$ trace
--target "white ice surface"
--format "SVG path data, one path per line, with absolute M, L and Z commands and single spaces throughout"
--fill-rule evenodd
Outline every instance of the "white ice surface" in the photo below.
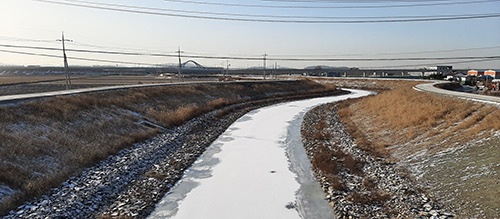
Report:
M 290 164 L 286 152 L 285 143 L 288 128 L 290 121 L 316 105 L 351 98 L 369 95 L 368 91 L 350 90 L 352 93 L 348 95 L 312 99 L 285 103 L 263 108 L 250 112 L 238 120 L 210 146 L 207 150 L 191 168 L 187 170 L 183 178 L 157 205 L 156 209 L 149 218 L 186 218 L 190 219 L 205 218 L 227 219 L 244 218 L 254 219 L 259 218 L 286 219 L 301 218 L 296 209 L 285 207 L 291 203 L 296 203 L 297 195 L 300 185 L 296 179 L 296 175 L 290 169 Z

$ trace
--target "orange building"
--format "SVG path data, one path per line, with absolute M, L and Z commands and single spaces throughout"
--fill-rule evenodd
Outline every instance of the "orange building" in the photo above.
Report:
M 493 70 L 486 70 L 488 71 L 484 71 L 484 75 L 487 75 L 493 77 L 495 79 L 496 79 L 500 78 L 500 74 Z
M 467 73 L 467 75 L 472 76 L 478 76 L 478 71 L 476 70 L 469 70 Z

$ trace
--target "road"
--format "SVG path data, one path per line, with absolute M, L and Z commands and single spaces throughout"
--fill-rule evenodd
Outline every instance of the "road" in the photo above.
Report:
M 171 86 L 183 84 L 197 84 L 202 83 L 200 84 L 213 83 L 219 83 L 221 82 L 207 81 L 193 81 L 189 82 L 169 83 L 142 84 L 124 85 L 108 86 L 87 88 L 79 89 L 75 89 L 55 91 L 38 93 L 19 94 L 11 95 L 0 96 L 0 104 L 8 102 L 24 100 L 41 98 L 75 94 L 86 93 L 101 91 L 117 90 L 121 89 L 136 88 L 148 87 L 167 86 Z
M 416 85 L 415 88 L 416 90 L 444 95 L 460 98 L 467 99 L 479 102 L 483 102 L 500 105 L 500 97 L 491 96 L 475 94 L 448 90 L 438 88 L 433 85 L 435 85 L 441 83 L 450 83 L 448 82 L 444 82 L 440 82 L 428 83 Z
M 128 85 L 114 86 L 100 87 L 80 89 L 76 89 L 56 91 L 39 93 L 22 94 L 10 95 L 0 96 L 0 103 L 5 102 L 16 101 L 21 100 L 32 99 L 57 96 L 74 94 L 94 92 L 98 91 L 113 90 L 123 89 L 130 88 L 147 87 L 156 86 L 161 86 L 172 85 L 172 82 L 167 84 L 148 84 Z

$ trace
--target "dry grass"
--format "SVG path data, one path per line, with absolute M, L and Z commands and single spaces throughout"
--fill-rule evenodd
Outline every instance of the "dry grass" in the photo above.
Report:
M 328 145 L 321 145 L 323 146 L 319 146 L 317 153 L 315 153 L 313 159 L 312 157 L 312 162 L 313 168 L 321 170 L 323 173 L 327 174 L 336 175 L 339 173 L 342 163 L 335 158 L 340 157 L 342 157 L 342 155 L 346 155 L 339 151 L 335 151 L 331 150 L 326 146 Z
M 497 196 L 492 181 L 498 181 L 494 167 L 498 160 L 498 144 L 490 143 L 499 137 L 491 137 L 500 130 L 500 109 L 495 106 L 454 98 L 420 92 L 413 90 L 414 82 L 408 82 L 400 81 L 400 85 L 381 91 L 379 95 L 369 97 L 358 100 L 351 100 L 338 105 L 340 118 L 365 151 L 384 156 L 386 161 L 395 162 L 399 160 L 410 163 L 409 167 L 413 170 L 419 170 L 420 181 L 432 186 L 429 191 L 441 198 L 444 203 L 457 211 L 457 217 L 464 218 L 489 218 L 498 215 L 498 202 L 492 202 Z M 367 202 L 365 194 L 359 194 L 351 197 L 352 201 Z M 363 182 L 364 186 L 373 187 L 370 182 Z M 477 141 L 481 139 L 486 141 Z
M 323 173 L 327 175 L 333 176 L 337 175 L 341 171 L 347 171 L 353 174 L 361 176 L 364 174 L 362 168 L 363 170 L 364 163 L 350 154 L 343 151 L 336 147 L 334 137 L 331 133 L 326 130 L 326 128 L 328 125 L 325 120 L 321 120 L 316 123 L 312 129 L 304 130 L 312 133 L 303 133 L 307 140 L 310 141 L 318 142 L 316 148 L 316 152 L 312 158 L 311 161 L 313 168 L 319 170 Z
M 315 125 L 315 130 L 319 130 L 313 133 L 312 134 L 312 138 L 316 140 L 322 141 L 323 140 L 328 140 L 332 138 L 332 136 L 330 132 L 325 131 L 327 125 L 326 121 L 322 120 Z
M 175 109 L 164 111 L 160 111 L 165 109 L 158 110 L 153 108 L 148 108 L 145 113 L 160 122 L 167 127 L 177 126 L 192 118 L 196 117 L 202 114 L 222 107 L 231 104 L 234 100 L 233 101 L 223 98 L 219 98 L 214 100 L 209 101 L 201 105 L 192 103 L 187 105 L 181 106 Z
M 498 209 L 498 202 L 490 202 L 497 197 L 491 182 L 497 180 L 494 161 L 498 161 L 497 144 L 481 143 L 494 141 L 489 137 L 500 131 L 500 109 L 495 106 L 449 97 L 415 91 L 412 86 L 422 82 L 355 80 L 336 80 L 322 82 L 343 86 L 377 90 L 380 94 L 360 99 L 344 101 L 336 105 L 343 124 L 355 139 L 358 146 L 366 151 L 391 163 L 399 161 L 411 162 L 418 155 L 419 159 L 411 164 L 422 168 L 422 180 L 440 188 L 431 192 L 445 198 L 445 202 L 458 206 L 460 218 L 487 218 L 496 215 L 493 210 Z M 326 152 L 323 148 L 312 160 L 313 167 L 323 169 L 322 173 L 336 190 L 346 191 L 344 183 L 336 174 L 342 168 L 354 169 L 347 157 L 341 163 L 334 150 Z M 369 192 L 355 192 L 349 194 L 349 200 L 359 203 L 384 203 L 390 198 L 388 194 L 378 190 L 376 181 L 365 177 L 362 184 Z M 318 135 L 310 133 L 303 136 L 314 137 L 318 148 L 324 147 L 326 141 L 320 129 L 324 125 L 317 123 Z M 467 148 L 466 153 L 459 150 L 446 150 L 472 143 L 473 147 Z M 477 139 L 487 139 L 480 143 Z M 462 203 L 473 203 L 468 206 Z M 457 194 L 457 186 L 461 186 Z M 472 174 L 463 173 L 468 171 Z
M 330 91 L 331 87 L 326 87 L 310 81 L 288 81 L 282 82 L 206 84 L 157 87 L 153 88 L 142 88 L 63 96 L 9 105 L 0 105 L 0 182 L 20 192 L 3 200 L 0 204 L 0 215 L 14 208 L 25 200 L 38 196 L 49 189 L 58 185 L 69 177 L 126 147 L 151 137 L 161 130 L 154 127 L 142 125 L 141 121 L 150 121 L 164 127 L 173 127 L 202 114 L 231 104 L 254 100 L 261 100 L 271 97 L 283 96 L 283 97 L 309 93 Z
M 419 92 L 412 89 L 412 84 L 384 92 L 378 95 L 341 104 L 339 112 L 344 123 L 348 125 L 350 133 L 363 145 L 369 145 L 368 149 L 385 155 L 389 146 L 420 142 L 420 146 L 437 151 L 442 150 L 457 144 L 462 144 L 476 138 L 484 132 L 493 133 L 500 130 L 500 112 L 497 107 L 463 100 Z
M 306 142 L 314 142 L 314 152 L 311 159 L 312 166 L 328 183 L 332 189 L 342 192 L 347 194 L 347 199 L 352 202 L 360 204 L 370 204 L 383 205 L 392 197 L 389 193 L 382 191 L 378 188 L 378 183 L 375 178 L 370 178 L 363 170 L 365 162 L 352 154 L 344 152 L 339 145 L 338 139 L 332 134 L 327 135 L 323 134 L 329 130 L 329 123 L 324 114 L 337 110 L 334 104 L 320 106 L 312 110 L 318 110 L 318 112 L 312 112 L 311 115 L 315 117 L 310 119 L 315 122 L 308 128 L 302 129 L 302 134 Z M 345 177 L 345 174 L 354 175 L 363 179 L 362 185 L 365 188 L 361 191 L 356 189 L 352 190 L 348 189 L 347 185 L 349 177 Z
M 389 200 L 391 197 L 389 193 L 385 192 L 378 191 L 375 191 L 371 192 L 363 193 L 355 192 L 351 193 L 347 198 L 349 200 L 355 203 L 364 204 L 382 204 Z
M 381 92 L 398 88 L 403 87 L 410 86 L 423 82 L 413 81 L 404 81 L 404 83 L 401 83 L 401 80 L 396 79 L 384 80 L 362 79 L 356 78 L 319 78 L 315 79 L 318 83 L 327 84 L 332 84 L 338 87 L 349 88 L 359 88 L 367 90 L 372 90 L 376 91 Z

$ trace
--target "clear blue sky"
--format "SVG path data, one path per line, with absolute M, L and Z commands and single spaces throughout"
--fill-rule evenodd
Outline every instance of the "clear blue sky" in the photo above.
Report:
M 373 23 L 285 23 L 219 20 L 180 17 L 176 15 L 236 18 L 235 14 L 277 16 L 292 16 L 288 18 L 268 17 L 237 17 L 246 19 L 319 20 L 313 17 L 369 17 L 360 20 L 399 19 L 391 16 L 428 16 L 482 14 L 500 14 L 500 1 L 484 1 L 474 4 L 455 4 L 478 1 L 446 0 L 426 0 L 400 1 L 388 0 L 330 1 L 312 0 L 299 2 L 276 0 L 250 0 L 246 1 L 212 0 L 175 1 L 153 0 L 89 0 L 81 1 L 49 0 L 53 3 L 30 0 L 0 0 L 0 44 L 5 45 L 49 47 L 60 48 L 62 43 L 54 41 L 64 32 L 66 37 L 74 41 L 66 44 L 67 49 L 79 49 L 174 54 L 178 47 L 188 55 L 261 57 L 266 52 L 269 59 L 278 58 L 380 58 L 425 57 L 500 56 L 500 17 L 477 19 L 419 22 Z M 317 65 L 360 67 L 374 67 L 408 65 L 445 64 L 461 60 L 395 61 L 270 61 L 266 65 L 271 66 L 276 62 L 279 66 L 302 67 Z M 94 62 L 70 59 L 75 57 L 139 63 L 161 64 L 178 62 L 175 57 L 132 56 L 68 52 L 69 65 L 116 65 L 116 63 Z M 0 65 L 47 65 L 62 66 L 62 60 L 58 58 L 19 54 L 0 51 Z M 487 68 L 500 69 L 500 60 L 483 62 L 451 63 L 457 68 Z M 60 55 L 60 51 L 50 51 L 21 48 L 0 47 L 0 50 L 30 53 Z M 58 4 L 53 2 L 76 4 L 134 11 L 164 13 L 160 15 L 115 11 Z M 228 60 L 232 67 L 262 66 L 262 60 Z M 193 59 L 207 66 L 221 66 L 225 59 L 199 59 Z M 103 4 L 117 4 L 137 7 L 121 7 Z M 286 8 L 290 6 L 316 8 Z M 417 6 L 423 4 L 434 4 L 431 6 Z M 217 15 L 208 13 L 222 13 L 227 15 Z M 419 53 L 426 51 L 439 51 L 430 53 Z M 359 19 L 347 18 L 350 22 Z M 199 12 L 189 14 L 185 11 Z M 220 3 L 234 5 L 216 5 Z M 166 10 L 184 10 L 183 12 Z M 392 6 L 413 5 L 404 7 Z

